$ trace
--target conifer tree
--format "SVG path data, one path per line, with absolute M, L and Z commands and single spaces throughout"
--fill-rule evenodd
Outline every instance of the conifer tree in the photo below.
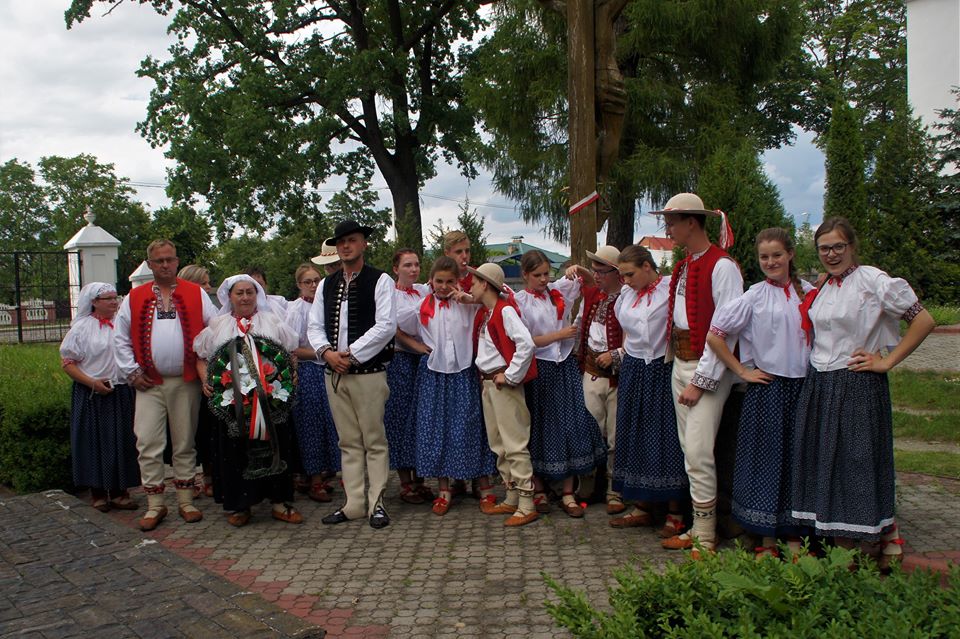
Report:
M 826 178 L 824 204 L 824 217 L 843 216 L 849 220 L 857 231 L 862 232 L 868 228 L 869 219 L 867 193 L 865 183 L 865 165 L 864 152 L 861 134 L 861 120 L 856 110 L 842 98 L 834 106 L 829 127 L 825 158 Z M 874 251 L 865 241 L 862 245 L 862 256 L 869 259 Z

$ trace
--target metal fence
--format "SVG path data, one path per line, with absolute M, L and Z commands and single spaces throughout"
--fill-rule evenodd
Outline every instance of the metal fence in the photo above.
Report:
M 72 301 L 78 297 L 79 286 L 70 286 L 69 270 L 71 266 L 80 272 L 80 256 L 78 252 L 62 251 L 17 251 L 13 252 L 0 252 L 0 343 L 60 341 L 68 330 L 72 314 Z

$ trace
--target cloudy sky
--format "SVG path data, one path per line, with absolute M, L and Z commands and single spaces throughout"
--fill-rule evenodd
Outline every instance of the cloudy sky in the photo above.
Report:
M 34 165 L 42 156 L 92 154 L 102 163 L 113 163 L 118 174 L 139 185 L 137 195 L 151 210 L 168 203 L 162 187 L 168 162 L 160 149 L 153 149 L 135 132 L 135 124 L 143 119 L 152 82 L 135 76 L 141 60 L 149 54 L 163 58 L 167 47 L 166 20 L 134 2 L 124 2 L 108 17 L 100 17 L 106 5 L 95 5 L 93 17 L 68 31 L 62 16 L 70 0 L 0 1 L 0 164 L 15 158 Z M 456 219 L 459 203 L 467 198 L 483 217 L 492 242 L 508 241 L 514 235 L 523 235 L 526 242 L 566 253 L 565 247 L 546 238 L 539 228 L 521 222 L 508 199 L 493 190 L 485 174 L 470 183 L 449 166 L 423 187 L 421 205 L 426 229 L 441 219 L 448 225 Z M 780 190 L 786 208 L 800 223 L 808 213 L 811 224 L 822 218 L 823 157 L 810 143 L 810 137 L 801 132 L 796 145 L 766 153 L 764 157 L 765 170 Z M 654 218 L 640 215 L 636 236 L 659 234 Z M 383 206 L 390 206 L 387 189 L 381 188 Z M 383 179 L 377 178 L 374 186 L 384 187 Z

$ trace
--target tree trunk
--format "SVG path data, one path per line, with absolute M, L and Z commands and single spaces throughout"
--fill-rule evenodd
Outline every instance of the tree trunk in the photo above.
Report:
M 608 194 L 610 209 L 610 213 L 607 223 L 606 243 L 622 249 L 634 242 L 636 194 L 633 188 L 623 180 L 618 180 L 611 184 Z
M 375 161 L 389 188 L 392 196 L 397 244 L 402 247 L 410 248 L 423 255 L 423 243 L 421 213 L 419 201 L 419 182 L 414 154 L 398 139 L 396 152 L 392 155 L 385 152 L 381 154 L 373 153 Z
M 569 170 L 570 187 L 569 194 L 570 204 L 576 203 L 597 189 L 596 121 L 595 117 L 594 4 L 592 0 L 566 0 L 568 48 L 569 140 L 570 165 Z M 597 202 L 590 204 L 571 216 L 570 223 L 571 259 L 573 263 L 586 264 L 585 250 L 596 251 L 596 228 Z

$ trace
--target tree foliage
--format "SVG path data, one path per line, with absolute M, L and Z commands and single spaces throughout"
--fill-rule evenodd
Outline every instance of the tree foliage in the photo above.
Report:
M 661 203 L 676 192 L 691 189 L 704 162 L 721 146 L 750 138 L 766 149 L 791 139 L 790 123 L 800 117 L 794 114 L 794 98 L 778 86 L 785 63 L 799 57 L 799 3 L 761 0 L 667 2 L 635 0 L 624 9 L 618 41 L 618 55 L 627 93 L 627 112 L 619 160 L 604 193 L 612 218 L 607 240 L 622 244 L 632 242 L 634 213 L 639 201 Z M 566 59 L 564 22 L 560 16 L 540 8 L 533 0 L 514 0 L 498 3 L 495 16 L 496 32 L 483 41 L 471 66 L 466 95 L 481 113 L 490 142 L 484 149 L 484 162 L 492 171 L 496 189 L 520 202 L 519 210 L 525 221 L 543 223 L 552 237 L 565 242 L 568 233 Z
M 166 61 L 148 56 L 138 73 L 155 81 L 146 118 L 138 128 L 152 145 L 168 147 L 167 155 L 178 162 L 170 175 L 170 194 L 176 201 L 190 203 L 203 196 L 221 239 L 229 237 L 236 226 L 260 233 L 282 219 L 312 218 L 319 209 L 319 196 L 312 190 L 332 174 L 347 174 L 356 163 L 373 160 L 392 192 L 395 215 L 408 236 L 400 239 L 420 250 L 422 246 L 418 188 L 434 174 L 434 165 L 442 157 L 472 176 L 471 158 L 476 135 L 472 111 L 463 104 L 460 80 L 464 45 L 483 27 L 477 0 L 374 0 L 363 2 L 288 0 L 266 3 L 255 0 L 143 0 L 158 13 L 170 17 L 170 32 L 176 37 Z M 65 15 L 68 28 L 88 17 L 94 4 L 113 0 L 74 0 Z
M 940 252 L 944 265 L 951 267 L 944 276 L 942 297 L 954 304 L 960 304 L 960 223 L 960 108 L 955 104 L 938 112 L 940 119 L 934 126 L 936 134 L 934 138 L 936 159 L 935 168 L 938 173 L 936 190 L 938 195 L 934 199 L 934 205 L 937 218 L 937 224 L 942 234 L 943 243 Z M 953 94 L 960 99 L 960 89 L 954 88 Z
M 846 217 L 857 229 L 867 229 L 869 220 L 865 179 L 865 161 L 859 112 L 841 99 L 832 109 L 829 133 L 827 140 L 825 166 L 825 178 L 824 217 L 841 216 Z
M 727 213 L 736 239 L 734 246 L 728 251 L 739 263 L 746 285 L 760 280 L 764 277 L 757 260 L 755 238 L 758 232 L 768 227 L 783 227 L 793 234 L 793 222 L 786 214 L 777 190 L 764 172 L 756 150 L 752 145 L 745 143 L 737 147 L 721 147 L 707 162 L 700 176 L 697 191 L 708 207 L 721 209 Z M 709 233 L 715 238 L 719 232 L 719 217 L 708 220 Z

